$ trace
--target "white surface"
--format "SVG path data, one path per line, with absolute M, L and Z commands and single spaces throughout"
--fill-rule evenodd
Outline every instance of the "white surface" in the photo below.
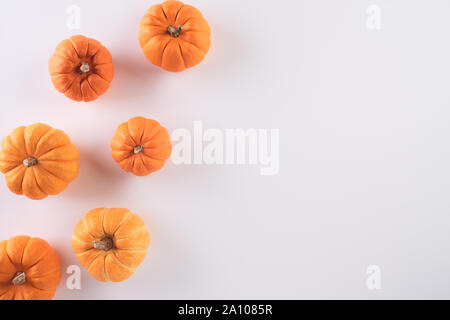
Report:
M 450 298 L 449 257 L 450 127 L 448 16 L 450 4 L 447 0 L 422 1 L 330 0 L 281 1 L 231 0 L 223 1 L 195 0 L 189 1 L 203 12 L 212 28 L 212 47 L 203 64 L 177 75 L 158 69 L 145 60 L 137 41 L 140 18 L 154 1 L 15 1 L 3 2 L 0 14 L 1 107 L 0 136 L 4 137 L 19 125 L 43 122 L 66 131 L 81 153 L 81 173 L 63 194 L 37 202 L 10 193 L 2 179 L 0 186 L 0 239 L 7 239 L 20 233 L 46 238 L 62 257 L 63 268 L 77 263 L 70 244 L 74 224 L 90 209 L 98 207 L 127 207 L 144 218 L 153 238 L 147 258 L 130 279 L 122 283 L 99 283 L 83 270 L 81 290 L 66 290 L 64 275 L 55 299 L 177 298 Z M 117 125 L 137 114 L 159 120 L 171 132 L 177 128 L 192 129 L 194 120 L 201 120 L 206 128 L 280 128 L 280 174 L 262 177 L 257 166 L 174 165 L 170 160 L 160 172 L 142 179 L 124 172 L 111 160 L 109 143 Z M 72 102 L 54 90 L 47 71 L 47 60 L 60 40 L 78 33 L 99 39 L 112 53 L 116 74 L 109 92 L 91 104 Z M 371 291 L 366 288 L 366 268 L 373 263 L 382 269 L 382 290 Z M 381 7 L 382 26 L 380 31 L 369 31 L 366 26 L 366 8 L 373 3 Z M 68 30 L 66 8 L 73 3 L 81 6 L 81 30 Z

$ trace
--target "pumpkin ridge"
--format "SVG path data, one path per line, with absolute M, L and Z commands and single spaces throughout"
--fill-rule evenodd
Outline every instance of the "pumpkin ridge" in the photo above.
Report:
M 144 48 L 147 44 L 149 42 L 154 38 L 157 37 L 165 37 L 165 32 L 167 31 L 162 31 L 162 30 L 158 33 L 156 33 L 152 35 L 147 39 L 143 45 L 141 45 L 141 48 Z
M 72 37 L 71 37 L 67 39 L 68 41 L 72 46 L 74 51 L 77 55 L 79 59 L 82 59 L 83 58 L 77 50 L 75 43 L 73 41 Z
M 0 161 L 9 162 L 15 162 L 15 161 L 19 162 L 24 159 L 22 158 L 24 157 L 20 156 L 17 152 L 12 152 L 9 150 L 4 149 L 0 151 L 0 155 L 3 154 L 7 155 L 10 158 L 14 158 L 14 160 L 5 159 L 1 160 Z M 11 150 L 14 151 L 16 150 Z
M 133 172 L 137 172 L 136 166 L 138 165 L 138 161 L 140 161 L 143 166 L 143 163 L 142 156 L 138 156 L 136 155 L 134 156 L 133 157 L 133 163 L 131 167 L 131 171 Z M 144 166 L 145 168 L 145 165 Z
M 50 271 L 47 272 L 43 274 L 38 276 L 34 276 L 30 278 L 31 280 L 36 279 L 44 278 L 49 276 L 54 273 L 59 271 L 60 273 L 60 269 L 58 267 L 57 269 Z M 28 284 L 28 281 L 27 282 Z
M 96 91 L 90 82 L 89 79 L 92 76 L 90 75 L 80 83 L 88 82 L 87 83 L 88 85 L 94 93 L 98 96 L 99 96 L 98 92 Z M 102 78 L 102 79 L 106 81 L 106 80 Z M 101 78 L 100 75 L 99 77 Z
M 76 65 L 76 62 L 74 61 L 69 57 L 67 57 L 59 53 L 59 51 L 55 50 L 55 53 L 54 51 L 53 56 L 61 58 L 63 60 L 68 61 L 75 65 Z
M 162 12 L 164 16 L 168 23 L 168 19 L 169 20 L 167 15 L 166 14 L 166 13 L 162 4 L 160 4 L 160 6 L 158 7 L 160 7 Z
M 30 237 L 29 237 L 27 242 L 25 246 L 24 247 L 20 263 L 22 268 L 23 268 L 23 260 L 26 250 L 30 243 L 32 238 Z
M 71 181 L 68 182 L 60 178 L 59 177 L 40 166 L 39 169 L 33 168 L 34 176 L 35 174 L 36 183 L 38 186 L 45 194 L 50 195 L 54 195 L 59 193 L 65 190 Z M 56 191 L 57 193 L 45 190 L 42 186 L 39 181 L 41 179 L 41 175 L 36 171 L 41 170 L 43 171 L 54 180 L 55 180 L 63 185 L 63 187 L 61 188 L 57 188 L 58 191 Z
M 132 215 L 130 211 L 128 210 L 126 214 L 123 218 L 123 219 L 119 224 L 114 232 L 112 236 L 114 239 L 115 240 L 116 240 L 115 235 L 116 233 L 119 229 Z
M 95 72 L 92 73 L 98 76 L 102 79 L 109 84 L 111 84 L 112 81 L 110 81 L 101 76 L 99 73 Z M 96 66 L 100 66 L 109 64 L 112 65 L 112 63 L 100 63 L 102 64 L 98 64 L 94 66 L 94 71 L 95 69 Z M 95 92 L 94 88 L 92 88 L 94 91 Z
M 12 149 L 10 153 L 9 151 L 8 153 L 13 155 L 19 158 L 23 157 L 22 152 L 17 148 L 15 144 L 13 144 L 11 139 L 10 136 L 6 136 L 8 137 L 4 138 L 2 142 L 3 142 L 2 145 L 6 145 L 7 144 L 9 149 Z M 1 152 L 8 152 L 6 151 L 4 150 L 7 148 L 2 148 L 2 151 L 0 151 Z
M 172 41 L 172 39 L 170 39 L 165 45 L 161 53 L 161 62 L 160 66 L 164 65 L 163 64 L 164 56 L 166 50 L 168 46 Z
M 183 2 L 182 4 L 177 11 L 177 12 L 174 18 L 174 24 L 176 24 L 180 11 L 185 7 L 185 5 Z
M 136 248 L 132 249 L 116 249 L 116 252 L 123 251 L 132 252 L 136 252 L 145 251 L 145 252 L 149 249 L 147 248 Z
M 92 58 L 99 52 L 103 45 L 101 44 L 100 44 L 95 52 L 95 54 L 94 52 L 91 56 Z M 87 54 L 89 51 L 89 45 L 91 42 L 91 40 L 95 40 L 96 39 L 88 38 L 88 47 Z
M 74 81 L 72 81 L 71 85 L 68 87 L 64 93 L 65 95 L 71 99 L 73 99 L 75 101 L 80 101 L 83 99 L 81 98 L 82 99 L 77 99 L 74 97 L 71 98 L 67 95 L 69 95 L 69 92 L 68 91 L 73 87 L 77 85 L 77 81 L 75 81 L 76 77 L 74 77 Z M 80 91 L 79 89 L 80 94 L 82 94 L 81 91 L 81 85 L 80 87 Z
M 14 290 L 14 292 L 11 300 L 15 300 L 16 294 L 17 293 L 15 285 L 14 287 L 13 285 L 12 290 Z
M 169 158 L 164 157 L 166 156 L 153 155 L 152 153 L 152 155 L 145 153 L 144 154 L 146 157 L 151 159 L 155 161 L 164 161 L 164 162 Z M 162 146 L 165 147 L 169 147 L 169 145 L 164 145 L 166 146 Z M 170 159 L 170 154 L 169 157 Z
M 39 140 L 36 144 L 36 149 L 33 156 L 34 156 L 37 158 L 38 158 L 55 149 L 66 145 L 67 144 L 66 142 L 63 144 L 55 146 L 48 150 L 44 152 L 40 151 L 39 153 L 38 150 L 39 148 L 43 142 L 42 141 L 47 138 L 48 138 L 49 135 L 54 134 L 63 133 L 68 139 L 68 143 L 71 143 L 70 140 L 67 135 L 63 132 L 61 130 L 52 128 L 52 129 L 45 133 Z
M 131 153 L 133 150 L 134 149 L 130 146 L 129 145 L 129 149 L 125 149 L 117 148 L 117 149 L 112 147 L 112 150 L 115 151 L 125 152 L 129 152 L 132 154 L 130 155 L 134 155 Z
M 33 172 L 34 180 L 35 180 L 37 188 L 42 192 L 40 193 L 46 194 L 44 195 L 48 195 L 48 193 L 44 192 L 38 181 L 38 179 L 36 173 L 36 172 L 32 166 L 31 168 L 28 169 L 31 169 Z
M 102 62 L 100 63 L 92 64 L 94 68 L 96 66 L 101 66 L 109 64 L 113 65 L 112 64 L 114 63 L 110 62 Z
M 20 190 L 12 190 L 9 183 L 7 181 L 7 185 L 10 190 L 15 193 L 20 195 L 24 195 L 22 186 L 24 177 L 25 176 L 26 168 L 23 166 L 19 166 L 10 171 L 5 173 L 5 177 L 6 175 L 15 174 L 13 175 L 15 176 L 10 179 L 14 180 L 15 184 L 20 185 Z M 20 178 L 18 177 L 22 176 L 21 179 L 21 181 L 19 183 Z
M 76 254 L 77 257 L 85 255 L 89 253 L 93 250 L 95 251 L 93 252 L 98 252 L 98 254 L 93 260 L 95 260 L 99 254 L 100 254 L 102 253 L 97 251 L 99 251 L 99 250 L 92 247 L 92 248 L 89 249 L 81 252 L 77 253 Z M 85 267 L 87 266 L 82 265 Z
M 6 297 L 6 294 L 8 294 L 10 290 L 15 290 L 15 288 L 13 287 L 9 287 L 11 288 L 8 288 L 5 292 L 0 294 L 0 300 L 2 300 L 5 295 Z M 12 297 L 11 300 L 13 300 Z M 13 296 L 14 298 L 14 295 Z
M 47 292 L 49 293 L 54 291 L 52 290 L 46 290 L 38 288 L 33 285 L 29 282 L 27 282 L 28 285 L 34 289 L 42 292 Z
M 64 60 L 67 60 L 74 65 L 73 66 L 74 68 L 77 64 L 78 63 L 74 62 L 71 60 L 62 56 L 55 52 L 53 55 L 55 57 L 56 57 L 60 58 Z M 57 72 L 53 71 L 53 72 L 49 70 L 50 75 L 54 76 L 55 75 L 62 74 L 73 75 L 73 72 L 67 72 L 61 73 L 63 72 Z
M 138 157 L 145 169 L 151 173 L 151 169 L 150 171 L 148 167 L 147 167 L 143 158 L 143 156 L 140 156 Z M 134 166 L 133 164 L 133 168 L 134 170 Z
M 192 42 L 185 39 L 181 39 L 185 42 L 191 45 L 196 48 L 202 53 L 205 55 L 208 53 L 203 50 L 196 44 Z
M 106 208 L 104 208 L 104 210 L 102 214 L 102 219 L 101 219 L 103 234 L 106 235 L 111 236 L 106 232 L 104 224 L 105 220 L 105 217 L 106 213 L 110 210 Z
M 61 144 L 63 145 L 59 145 L 50 149 L 44 153 L 39 153 L 39 155 L 35 155 L 36 159 L 37 157 L 39 161 L 58 161 L 56 162 L 65 161 L 74 161 L 78 160 L 78 158 L 73 160 L 49 160 L 43 159 L 45 160 L 40 160 L 39 158 L 56 149 L 66 146 L 68 144 Z
M 119 162 L 119 166 L 124 170 L 127 172 L 132 172 L 132 169 L 134 165 L 135 157 L 131 156 Z M 128 160 L 132 161 L 131 162 L 130 165 L 130 169 L 129 169 L 125 166 L 125 162 Z
M 65 88 L 59 92 L 65 93 L 72 85 L 75 80 L 75 76 L 74 78 L 73 75 L 68 73 L 64 73 L 64 74 L 61 73 L 61 75 L 67 75 L 71 75 L 71 80 L 69 84 L 65 86 Z M 52 75 L 52 79 L 57 76 L 58 75 Z
M 78 238 L 77 236 L 73 235 L 72 240 L 74 240 L 80 243 L 92 244 L 92 241 L 85 241 Z
M 23 147 L 25 151 L 25 153 L 28 157 L 29 156 L 31 155 L 28 153 L 25 137 L 25 131 L 27 127 L 24 127 L 24 128 L 21 134 L 21 138 L 23 139 Z
M 122 220 L 115 229 L 110 235 L 113 239 L 114 242 L 114 235 L 117 230 L 129 217 L 131 212 L 128 209 L 126 213 L 122 218 Z M 110 211 L 111 210 L 108 210 L 108 214 Z
M 2 142 L 2 146 L 7 144 L 12 150 L 13 148 L 12 152 L 13 150 L 17 156 L 21 155 L 22 153 L 18 147 L 13 143 L 11 138 L 10 135 L 6 137 L 5 137 Z M 1 148 L 4 149 L 6 148 Z
M 27 170 L 26 168 L 24 171 L 24 176 L 23 174 L 21 185 L 21 189 L 23 193 L 24 194 L 25 194 L 25 190 L 24 185 L 25 177 Z
M 163 24 L 161 21 L 161 25 L 156 24 L 152 22 L 153 23 L 145 23 L 141 22 L 140 25 L 140 27 L 149 27 L 149 29 L 161 29 L 161 34 L 166 34 L 166 33 L 165 29 L 163 32 Z M 158 19 L 157 18 L 151 15 L 148 16 L 150 16 L 156 19 Z M 164 24 L 166 24 L 165 22 Z
M 1 172 L 5 174 L 10 172 L 14 170 L 23 165 L 23 163 L 18 163 L 16 166 L 8 170 L 2 171 L 4 170 L 0 170 Z
M 67 184 L 73 181 L 75 179 L 66 179 L 59 176 L 49 170 L 43 166 L 41 166 L 43 165 L 39 166 L 39 169 L 44 171 L 50 175 L 51 175 L 55 178 L 56 178 L 61 181 Z M 49 161 L 51 160 L 42 161 L 45 162 L 43 163 L 50 162 L 72 162 L 77 160 L 71 160 L 59 161 L 55 160 Z
M 70 51 L 74 51 L 77 55 L 78 57 L 78 54 L 75 49 L 69 39 L 66 39 L 62 41 L 63 45 L 64 45 L 66 50 Z M 72 56 L 68 56 L 64 59 L 71 61 L 73 63 L 77 64 L 77 61 L 72 60 Z M 60 52 L 62 53 L 61 50 Z
M 140 26 L 153 26 L 157 27 L 162 28 L 167 24 L 167 21 L 165 21 L 161 18 L 152 14 L 147 12 L 146 14 L 141 20 Z M 153 25 L 149 23 L 144 23 L 143 21 L 145 17 L 145 16 L 149 17 L 150 21 L 152 19 L 154 19 L 161 24 L 159 25 Z
M 143 225 L 135 229 L 131 232 L 126 235 L 126 236 L 119 238 L 115 238 L 115 241 L 123 240 L 125 239 L 129 239 L 130 237 L 131 236 L 137 233 L 138 233 L 144 229 L 146 230 L 146 227 L 144 223 Z
M 106 281 L 110 281 L 110 279 L 109 275 L 106 270 L 106 259 L 108 255 L 109 254 L 105 254 L 104 257 L 103 269 L 104 277 Z
M 211 35 L 211 31 L 208 23 L 207 27 L 208 25 L 208 30 L 202 30 L 202 28 L 197 28 L 197 26 L 192 26 L 186 27 L 185 25 L 189 22 L 193 20 L 204 20 L 203 18 L 195 17 L 191 17 L 187 20 L 186 20 L 182 26 L 184 29 L 185 33 L 192 32 L 196 32 L 204 35 L 210 37 Z
M 89 273 L 89 270 L 92 265 L 97 259 L 99 256 L 103 254 L 101 251 L 102 250 L 98 250 L 93 248 L 93 249 L 88 250 L 80 254 L 77 254 L 77 258 L 80 255 L 82 255 L 90 251 L 90 250 L 94 250 L 98 251 L 97 257 L 96 255 L 95 258 L 93 258 L 89 264 L 90 265 L 85 266 L 85 267 L 88 271 Z
M 136 270 L 136 268 L 134 268 L 131 266 L 129 266 L 124 263 L 117 257 L 116 252 L 114 252 L 113 255 L 119 264 L 128 269 L 132 271 L 133 271 L 133 274 Z
M 84 227 L 85 227 L 85 231 L 94 239 L 98 238 L 93 235 L 92 234 L 90 231 L 89 226 L 88 226 L 85 218 L 82 219 L 83 223 Z
M 149 38 L 146 43 L 142 46 L 142 48 L 144 51 L 145 52 L 147 47 L 149 47 L 149 44 L 152 38 L 153 39 L 155 37 L 160 36 L 164 38 L 165 38 L 163 34 L 158 34 Z M 166 38 L 166 40 L 160 40 L 162 41 L 166 41 L 166 42 L 162 51 L 164 51 L 167 46 L 171 40 L 172 39 Z M 161 65 L 154 64 L 160 67 Z M 162 61 L 162 58 L 161 59 Z
M 180 41 L 177 42 L 180 53 L 181 59 L 179 59 L 183 62 L 183 66 L 186 70 L 187 66 L 186 68 L 185 58 L 181 47 Z
M 126 123 L 127 133 L 129 137 L 133 143 L 134 145 L 133 147 L 137 145 L 138 144 L 134 139 L 130 132 L 130 130 L 128 122 Z
M 48 248 L 47 249 L 42 256 L 38 258 L 38 259 L 35 263 L 28 267 L 27 266 L 27 270 L 28 270 L 35 266 L 43 260 L 44 257 L 45 259 L 45 256 L 49 253 L 51 248 L 50 247 Z
M 152 140 L 154 140 L 156 136 L 160 134 L 160 133 L 163 129 L 163 128 L 158 122 L 157 125 L 158 126 L 154 132 L 151 132 L 151 136 L 149 138 L 144 144 L 144 145 Z
M 36 152 L 37 146 L 40 141 L 44 135 L 46 135 L 49 131 L 53 130 L 53 128 L 47 125 L 41 123 L 37 123 L 37 124 L 29 126 L 24 129 L 24 143 L 26 151 L 28 156 L 33 156 Z M 46 130 L 46 131 L 39 136 L 34 145 L 35 146 L 29 145 L 27 144 L 27 140 L 25 138 L 25 133 L 29 131 L 26 131 L 32 126 L 34 127 L 39 126 L 44 126 Z M 28 147 L 33 147 L 31 148 L 35 150 L 29 150 Z
M 6 243 L 4 252 L 9 261 L 11 265 L 17 268 L 17 267 L 12 261 L 12 260 L 9 255 L 7 251 L 7 243 Z
M 42 160 L 38 159 L 38 160 L 43 161 L 73 161 L 78 160 L 79 157 L 78 150 L 72 143 L 69 137 L 63 131 L 56 129 L 52 129 L 47 133 L 43 136 L 41 138 L 38 143 L 39 144 L 35 147 L 37 148 L 41 142 L 42 139 L 47 138 L 46 135 L 53 131 L 56 131 L 56 133 L 60 133 L 64 134 L 67 139 L 67 141 L 63 141 L 62 144 L 59 144 L 49 149 L 44 152 L 41 151 L 37 153 L 37 149 L 34 155 L 35 157 L 40 158 L 55 150 L 59 148 L 65 147 L 69 145 L 71 145 L 77 149 L 77 156 L 75 159 L 71 160 L 45 160 L 47 159 Z

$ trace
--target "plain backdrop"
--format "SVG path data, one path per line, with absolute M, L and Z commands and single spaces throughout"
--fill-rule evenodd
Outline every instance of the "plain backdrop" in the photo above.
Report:
M 63 270 L 78 263 L 71 247 L 72 228 L 88 210 L 99 207 L 126 207 L 144 218 L 153 239 L 146 259 L 129 280 L 121 283 L 98 283 L 83 269 L 81 290 L 67 290 L 65 273 L 55 299 L 204 299 L 227 298 L 282 299 L 305 298 L 450 298 L 450 168 L 449 20 L 450 4 L 447 0 L 339 0 L 265 0 L 192 0 L 188 2 L 201 10 L 212 28 L 212 46 L 205 60 L 195 68 L 175 75 L 153 66 L 144 58 L 138 43 L 139 20 L 155 1 L 90 0 L 30 1 L 2 1 L 0 13 L 0 92 L 1 96 L 0 137 L 6 136 L 17 126 L 43 122 L 66 131 L 80 151 L 81 172 L 64 193 L 37 202 L 11 193 L 0 179 L 0 240 L 23 234 L 45 238 L 61 256 Z M 158 120 L 171 132 L 178 128 L 192 129 L 194 120 L 201 120 L 205 128 L 280 129 L 280 169 L 278 175 L 262 176 L 256 165 L 176 165 L 170 160 L 162 170 L 145 178 L 124 173 L 110 157 L 109 143 L 118 124 L 138 115 Z M 109 91 L 97 101 L 88 104 L 72 102 L 53 88 L 47 69 L 48 60 L 58 42 L 76 33 L 96 38 L 111 51 L 116 73 Z M 366 269 L 372 264 L 381 268 L 381 290 L 368 290 Z M 81 29 L 68 29 L 66 9 L 72 4 L 81 7 Z M 376 5 L 380 8 L 381 30 L 368 30 L 366 23 L 368 6 Z

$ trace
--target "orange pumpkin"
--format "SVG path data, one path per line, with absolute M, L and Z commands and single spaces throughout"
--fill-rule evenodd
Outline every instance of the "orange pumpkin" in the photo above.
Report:
M 142 219 L 138 216 L 132 213 L 127 209 L 111 209 L 99 208 L 88 212 L 82 220 L 76 225 L 72 241 L 72 247 L 81 265 L 86 268 L 91 275 L 99 281 L 105 282 L 109 281 L 118 282 L 122 281 L 130 277 L 141 263 L 145 257 L 150 241 L 150 236 Z
M 61 278 L 60 263 L 59 257 L 46 241 L 38 238 L 33 238 L 26 236 L 17 236 L 8 240 L 0 242 L 0 300 L 48 300 L 53 298 Z
M 49 61 L 49 70 L 53 84 L 58 91 L 65 94 L 69 98 L 76 101 L 83 101 L 88 102 L 96 99 L 107 91 L 114 76 L 114 71 L 111 54 L 101 43 L 94 39 L 80 35 L 76 35 L 59 43 Z
M 166 129 L 160 125 L 157 121 L 140 117 L 135 117 L 126 122 L 122 123 L 117 129 L 115 135 L 111 141 L 112 157 L 124 171 L 130 172 L 138 176 L 145 176 L 162 168 L 165 162 L 170 156 L 172 148 L 169 135 Z
M 146 58 L 155 65 L 161 67 L 167 71 L 178 72 L 194 66 L 201 62 L 209 50 L 211 41 L 210 38 L 210 28 L 207 22 L 198 10 L 192 6 L 186 5 L 179 1 L 166 1 L 166 2 L 152 6 L 143 17 L 140 24 L 139 42 Z
M 63 131 L 52 128 L 45 124 L 38 123 L 26 127 L 22 126 L 17 128 L 8 136 L 2 140 L 2 149 L 0 152 L 0 170 L 5 176 L 7 186 L 13 193 L 26 196 L 31 199 L 37 200 L 42 199 L 50 195 L 56 195 L 63 191 L 68 185 L 72 181 L 77 177 L 79 170 L 78 156 L 79 156 L 77 148 L 71 143 L 69 138 Z

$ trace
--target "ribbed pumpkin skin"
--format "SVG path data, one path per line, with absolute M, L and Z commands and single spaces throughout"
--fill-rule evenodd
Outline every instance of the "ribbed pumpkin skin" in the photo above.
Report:
M 45 124 L 38 123 L 26 127 L 22 126 L 17 128 L 8 136 L 2 140 L 0 155 L 0 172 L 4 173 L 8 188 L 14 193 L 20 195 L 24 195 L 33 200 L 39 200 L 45 198 L 49 195 L 56 195 L 63 191 L 68 185 L 72 181 L 77 177 L 79 170 L 79 165 L 78 160 L 79 154 L 77 149 L 71 142 L 68 136 L 62 131 L 51 127 Z M 37 164 L 27 167 L 23 161 L 32 156 L 37 160 Z
M 160 125 L 157 121 L 151 119 L 147 119 L 143 117 L 135 117 L 126 122 L 122 123 L 117 129 L 115 134 L 111 142 L 112 156 L 122 169 L 138 176 L 145 176 L 162 168 L 165 162 L 170 156 L 172 149 L 169 135 L 166 129 Z M 136 154 L 135 148 L 142 145 L 143 149 L 140 153 Z
M 111 54 L 101 43 L 94 39 L 79 35 L 75 35 L 59 43 L 49 61 L 49 71 L 53 84 L 58 91 L 65 94 L 69 98 L 75 101 L 83 101 L 88 102 L 96 99 L 107 91 L 114 76 L 114 71 Z M 83 62 L 89 64 L 89 71 L 83 72 L 80 67 Z
M 209 50 L 211 42 L 210 37 L 210 27 L 199 10 L 192 6 L 186 5 L 179 1 L 166 1 L 166 2 L 152 6 L 143 17 L 140 24 L 139 42 L 146 58 L 155 65 L 172 72 L 179 72 L 196 65 L 202 61 Z M 182 28 L 177 37 L 172 36 L 168 31 L 168 27 Z
M 8 240 L 0 242 L 0 300 L 49 300 L 53 298 L 61 278 L 60 263 L 59 257 L 46 241 L 38 238 L 33 238 L 26 236 L 17 236 Z M 25 272 L 26 278 L 25 282 L 15 286 L 12 281 L 17 272 Z
M 106 282 L 110 281 L 117 282 L 125 280 L 131 276 L 144 259 L 150 243 L 150 236 L 142 219 L 138 216 L 132 213 L 127 209 L 116 208 L 112 209 L 99 208 L 90 211 L 85 216 L 75 227 L 72 243 L 72 247 L 81 265 L 86 268 L 91 275 L 99 281 Z M 103 240 L 106 236 L 113 241 L 113 248 L 109 250 L 98 249 L 94 248 L 94 242 Z

